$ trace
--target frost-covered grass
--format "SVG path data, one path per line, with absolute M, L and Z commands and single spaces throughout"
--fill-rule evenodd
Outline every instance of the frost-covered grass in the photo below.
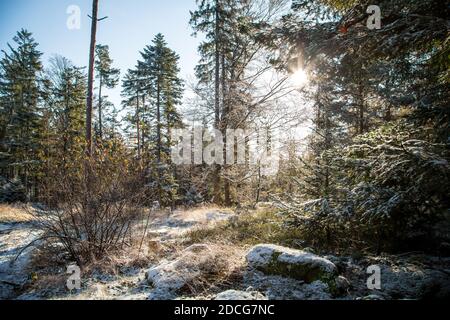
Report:
M 146 275 L 146 279 L 152 288 L 149 297 L 151 299 L 171 299 L 180 294 L 190 296 L 207 295 L 213 292 L 220 292 L 222 287 L 226 287 L 241 277 L 241 272 L 244 266 L 244 249 L 235 246 L 212 244 L 196 244 L 188 247 L 183 250 L 176 253 L 158 265 L 154 266 L 147 271 Z
M 196 228 L 186 234 L 188 244 L 189 243 L 218 242 L 225 243 L 232 243 L 235 245 L 254 245 L 262 243 L 269 243 L 287 246 L 293 248 L 300 247 L 298 241 L 302 237 L 297 229 L 287 227 L 283 222 L 282 218 L 277 214 L 275 210 L 267 208 L 262 209 L 248 212 L 228 221 L 221 222 L 210 228 Z
M 126 250 L 107 251 L 102 258 L 90 261 L 83 266 L 82 272 L 84 281 L 81 290 L 70 295 L 65 287 L 66 269 L 71 260 L 66 254 L 61 254 L 61 247 L 53 242 L 39 247 L 33 257 L 30 267 L 36 275 L 36 281 L 30 284 L 29 291 L 37 293 L 25 293 L 24 298 L 79 299 L 145 299 L 150 296 L 154 300 L 173 293 L 165 287 L 165 282 L 170 283 L 173 277 L 174 283 L 183 282 L 178 294 L 195 295 L 210 291 L 228 281 L 238 274 L 245 255 L 241 248 L 222 245 L 208 244 L 205 251 L 185 250 L 189 245 L 182 243 L 185 232 L 197 227 L 201 228 L 214 225 L 233 216 L 233 211 L 215 206 L 203 206 L 195 208 L 180 208 L 171 212 L 160 210 L 151 213 L 147 232 L 143 238 L 146 223 L 146 219 L 137 224 Z M 159 285 L 152 288 L 143 278 L 149 269 L 154 268 L 157 272 L 155 276 Z
M 0 223 L 13 223 L 28 222 L 32 220 L 32 217 L 27 210 L 24 205 L 20 205 L 18 204 L 14 205 L 4 204 L 0 204 Z

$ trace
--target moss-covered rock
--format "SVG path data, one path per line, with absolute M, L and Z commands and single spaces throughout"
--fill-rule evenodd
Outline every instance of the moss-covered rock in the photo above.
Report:
M 311 253 L 270 244 L 261 244 L 251 248 L 246 257 L 249 266 L 268 274 L 283 276 L 292 278 L 310 283 L 319 280 L 329 285 L 331 291 L 336 287 L 337 267 L 331 261 Z

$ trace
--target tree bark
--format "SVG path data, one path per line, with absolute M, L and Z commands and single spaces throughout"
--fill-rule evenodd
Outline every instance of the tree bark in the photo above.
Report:
M 157 167 L 158 189 L 158 200 L 161 206 L 162 195 L 161 180 L 161 152 L 162 148 L 161 143 L 161 112 L 160 108 L 161 100 L 160 94 L 161 96 L 161 90 L 159 81 L 159 77 L 158 76 L 157 83 Z
M 137 137 L 137 147 L 138 159 L 142 158 L 141 157 L 141 153 L 140 152 L 141 148 L 140 135 L 141 137 L 140 128 L 140 123 L 139 104 L 139 95 L 137 91 L 136 96 L 136 119 Z
M 89 58 L 88 81 L 87 103 L 86 108 L 86 142 L 87 154 L 90 156 L 92 153 L 92 115 L 93 93 L 94 65 L 97 24 L 98 10 L 98 0 L 93 0 L 92 13 L 91 35 L 90 46 Z
M 142 143 L 141 141 L 142 147 L 142 151 L 144 160 L 145 160 L 146 154 L 145 138 L 146 134 L 146 126 L 145 119 L 147 112 L 145 101 L 145 93 L 144 93 L 142 98 L 143 116 L 143 123 L 144 125 L 142 129 Z
M 219 12 L 219 0 L 216 0 L 215 3 L 215 108 L 214 106 L 215 114 L 215 118 L 214 127 L 216 130 L 220 130 L 220 35 L 219 37 L 220 32 L 219 19 L 220 19 Z M 220 173 L 221 169 L 219 164 L 214 164 L 213 176 L 214 194 L 214 202 L 218 204 L 220 201 L 220 190 L 221 192 L 220 183 Z
M 99 134 L 100 140 L 101 140 L 103 136 L 102 123 L 102 77 L 100 74 L 99 87 L 99 103 L 98 107 L 99 125 Z
M 226 72 L 225 53 L 222 47 L 221 53 L 222 87 L 222 102 L 223 108 L 222 115 L 221 126 L 224 142 L 224 151 L 223 155 L 224 159 L 224 167 L 227 174 L 230 168 L 231 168 L 231 164 L 227 164 L 226 161 L 227 144 L 229 143 L 234 144 L 234 141 L 227 141 L 226 131 L 228 127 L 229 123 L 229 118 L 230 108 L 232 104 L 228 98 L 227 83 Z M 232 202 L 231 195 L 231 186 L 230 181 L 228 177 L 224 177 L 224 206 L 231 206 Z

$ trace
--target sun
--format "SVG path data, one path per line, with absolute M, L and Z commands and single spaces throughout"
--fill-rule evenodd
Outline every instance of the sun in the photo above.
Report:
M 300 86 L 305 85 L 308 81 L 308 76 L 305 70 L 303 69 L 298 69 L 291 77 L 292 80 L 295 85 Z

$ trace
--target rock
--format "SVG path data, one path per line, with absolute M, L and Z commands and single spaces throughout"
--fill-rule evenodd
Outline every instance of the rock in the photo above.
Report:
M 296 300 L 328 300 L 332 299 L 332 295 L 330 293 L 329 286 L 323 282 L 321 281 L 315 281 L 310 284 L 304 284 L 299 291 L 295 292 L 294 295 Z
M 348 262 L 345 258 L 339 257 L 332 255 L 327 255 L 322 257 L 330 261 L 336 265 L 337 269 L 339 274 L 345 273 L 346 270 L 348 266 Z M 303 250 L 305 251 L 304 248 Z
M 332 298 L 328 285 L 320 281 L 316 281 L 310 284 L 307 284 L 302 281 L 299 281 L 292 278 L 288 278 L 275 275 L 268 275 L 256 270 L 247 270 L 243 277 L 243 285 L 246 286 L 250 285 L 250 289 L 253 291 L 257 291 L 262 293 L 270 300 L 328 300 Z
M 336 289 L 337 293 L 342 294 L 348 293 L 347 292 L 351 285 L 349 281 L 349 280 L 342 276 L 340 276 L 336 278 Z
M 148 296 L 147 299 L 148 300 L 172 300 L 176 298 L 176 293 L 172 291 L 170 291 L 163 289 L 156 288 L 156 289 L 151 291 Z
M 304 281 L 310 283 L 319 280 L 329 285 L 333 291 L 336 285 L 335 279 L 337 276 L 337 267 L 330 261 L 314 254 L 303 251 L 287 248 L 271 244 L 261 244 L 251 248 L 246 257 L 249 266 L 253 268 L 261 271 L 267 274 L 278 275 Z
M 384 298 L 379 295 L 373 294 L 369 295 L 363 297 L 355 299 L 357 300 L 384 300 Z
M 433 270 L 426 275 L 419 288 L 419 296 L 421 299 L 434 300 L 448 300 L 450 297 L 450 274 L 449 270 Z
M 214 300 L 268 300 L 268 298 L 256 291 L 245 291 L 231 290 L 227 290 L 216 295 L 216 296 Z
M 305 247 L 301 250 L 308 253 L 315 254 L 315 252 L 313 248 L 309 247 Z
M 146 273 L 146 279 L 149 284 L 154 287 L 154 289 L 149 298 L 152 300 L 159 300 L 159 297 L 165 300 L 172 297 L 190 281 L 199 275 L 198 270 L 189 270 L 183 266 L 180 260 L 170 261 L 166 261 L 156 266 L 149 269 Z

